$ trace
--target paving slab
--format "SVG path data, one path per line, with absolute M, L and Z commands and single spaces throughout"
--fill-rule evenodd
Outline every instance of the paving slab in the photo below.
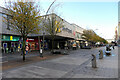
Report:
M 69 52 L 69 55 L 60 56 L 56 58 L 52 57 L 54 58 L 46 60 L 39 61 L 29 64 L 25 64 L 21 66 L 11 69 L 4 71 L 3 72 L 3 77 L 6 78 L 118 78 L 118 50 L 116 46 L 114 50 L 112 50 L 112 54 L 115 54 L 108 57 L 106 56 L 103 57 L 105 58 L 100 60 L 98 57 L 99 53 L 98 51 L 101 49 L 103 50 L 106 48 L 102 47 L 100 48 L 96 48 L 89 50 L 77 50 Z M 97 57 L 97 64 L 98 68 L 92 68 L 91 65 L 91 54 L 95 53 Z

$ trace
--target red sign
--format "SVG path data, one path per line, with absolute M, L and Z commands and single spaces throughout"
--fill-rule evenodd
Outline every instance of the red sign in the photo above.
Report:
M 28 37 L 26 41 L 27 43 L 28 41 Z
M 75 30 L 73 33 L 75 37 Z

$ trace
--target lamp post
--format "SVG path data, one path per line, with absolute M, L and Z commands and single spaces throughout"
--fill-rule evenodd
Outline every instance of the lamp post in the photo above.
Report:
M 45 32 L 43 32 L 43 51 L 44 49 L 44 44 Z
M 38 37 L 39 49 L 40 57 L 42 57 L 42 50 L 40 44 L 40 36 L 38 36 Z
M 44 48 L 44 44 L 45 32 L 43 32 L 43 45 L 42 49 L 40 45 L 39 44 L 40 50 L 40 57 L 43 57 Z M 39 40 L 41 39 L 39 38 L 38 36 Z M 39 42 L 40 44 L 40 41 Z
M 43 49 L 41 48 L 40 43 L 40 36 L 38 36 L 39 43 L 39 47 L 40 57 L 43 57 L 44 43 L 44 41 L 45 31 L 43 29 Z M 54 0 L 50 6 L 49 7 L 46 13 L 46 14 L 47 16 L 47 14 L 49 11 L 52 5 L 54 4 L 56 0 Z M 45 15 L 44 23 L 46 21 L 46 17 Z M 43 28 L 44 28 L 44 27 L 43 26 Z

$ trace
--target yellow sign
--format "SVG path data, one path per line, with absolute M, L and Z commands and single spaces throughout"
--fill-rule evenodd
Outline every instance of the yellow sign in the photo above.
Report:
M 56 21 L 55 22 L 56 27 L 55 30 L 57 32 L 61 32 L 60 26 L 60 22 Z
M 10 36 L 10 40 L 13 40 L 13 36 Z
M 58 31 L 59 32 L 61 32 L 60 28 Z
M 20 45 L 17 47 L 20 48 Z

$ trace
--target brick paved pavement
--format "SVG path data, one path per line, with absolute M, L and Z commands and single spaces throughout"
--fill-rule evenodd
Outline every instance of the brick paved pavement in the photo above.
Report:
M 16 60 L 20 60 L 24 57 L 20 54 L 22 54 L 22 52 L 17 52 L 15 53 L 2 53 L 1 57 L 0 58 L 0 63 L 4 63 L 10 61 Z M 35 57 L 36 56 L 40 56 L 39 51 L 33 51 L 29 52 L 26 56 L 26 58 Z M 42 52 L 44 53 L 43 54 L 44 56 L 52 54 L 50 52 L 50 50 L 46 50 Z M 63 54 L 64 50 L 63 49 L 60 50 Z M 67 52 L 71 51 L 71 49 L 67 51 Z
M 3 71 L 3 78 L 117 78 L 118 76 L 118 50 L 116 46 L 115 48 L 117 49 L 113 50 L 112 51 L 112 55 L 108 57 L 104 56 L 104 58 L 105 59 L 101 60 L 98 59 L 99 49 L 104 49 L 104 47 L 100 48 L 96 48 L 88 50 L 86 49 L 82 49 L 71 51 L 70 50 L 69 55 L 61 56 L 57 58 L 53 59 L 45 60 L 39 62 L 28 64 L 22 66 L 7 70 Z M 91 68 L 91 54 L 96 54 L 97 58 L 97 63 L 98 68 L 95 69 Z
M 2 55 L 3 59 L 1 60 L 2 64 L 0 67 L 2 68 L 0 70 L 4 70 L 8 69 L 13 68 L 27 64 L 29 64 L 43 60 L 54 58 L 56 58 L 63 55 L 59 54 L 51 54 L 49 50 L 46 51 L 44 51 L 43 56 L 45 57 L 41 58 L 39 52 L 40 51 L 35 51 L 29 52 L 26 56 L 26 60 L 27 61 L 23 62 L 22 57 L 23 57 L 19 51 L 19 53 L 15 53 L 11 54 L 13 53 L 8 53 L 7 55 L 7 53 Z M 60 50 L 62 54 L 65 50 L 61 49 L 62 50 Z M 72 49 L 68 50 L 65 52 L 70 52 L 71 50 Z
M 80 67 L 73 72 L 75 75 L 71 76 L 74 78 L 118 78 L 118 48 L 115 49 L 117 50 L 112 50 L 112 55 L 110 56 L 104 56 L 104 58 L 102 59 L 97 59 L 97 67 L 99 67 L 94 69 L 92 68 L 91 67 L 91 62 L 86 62 L 86 64 L 84 63 L 83 65 L 79 66 Z

